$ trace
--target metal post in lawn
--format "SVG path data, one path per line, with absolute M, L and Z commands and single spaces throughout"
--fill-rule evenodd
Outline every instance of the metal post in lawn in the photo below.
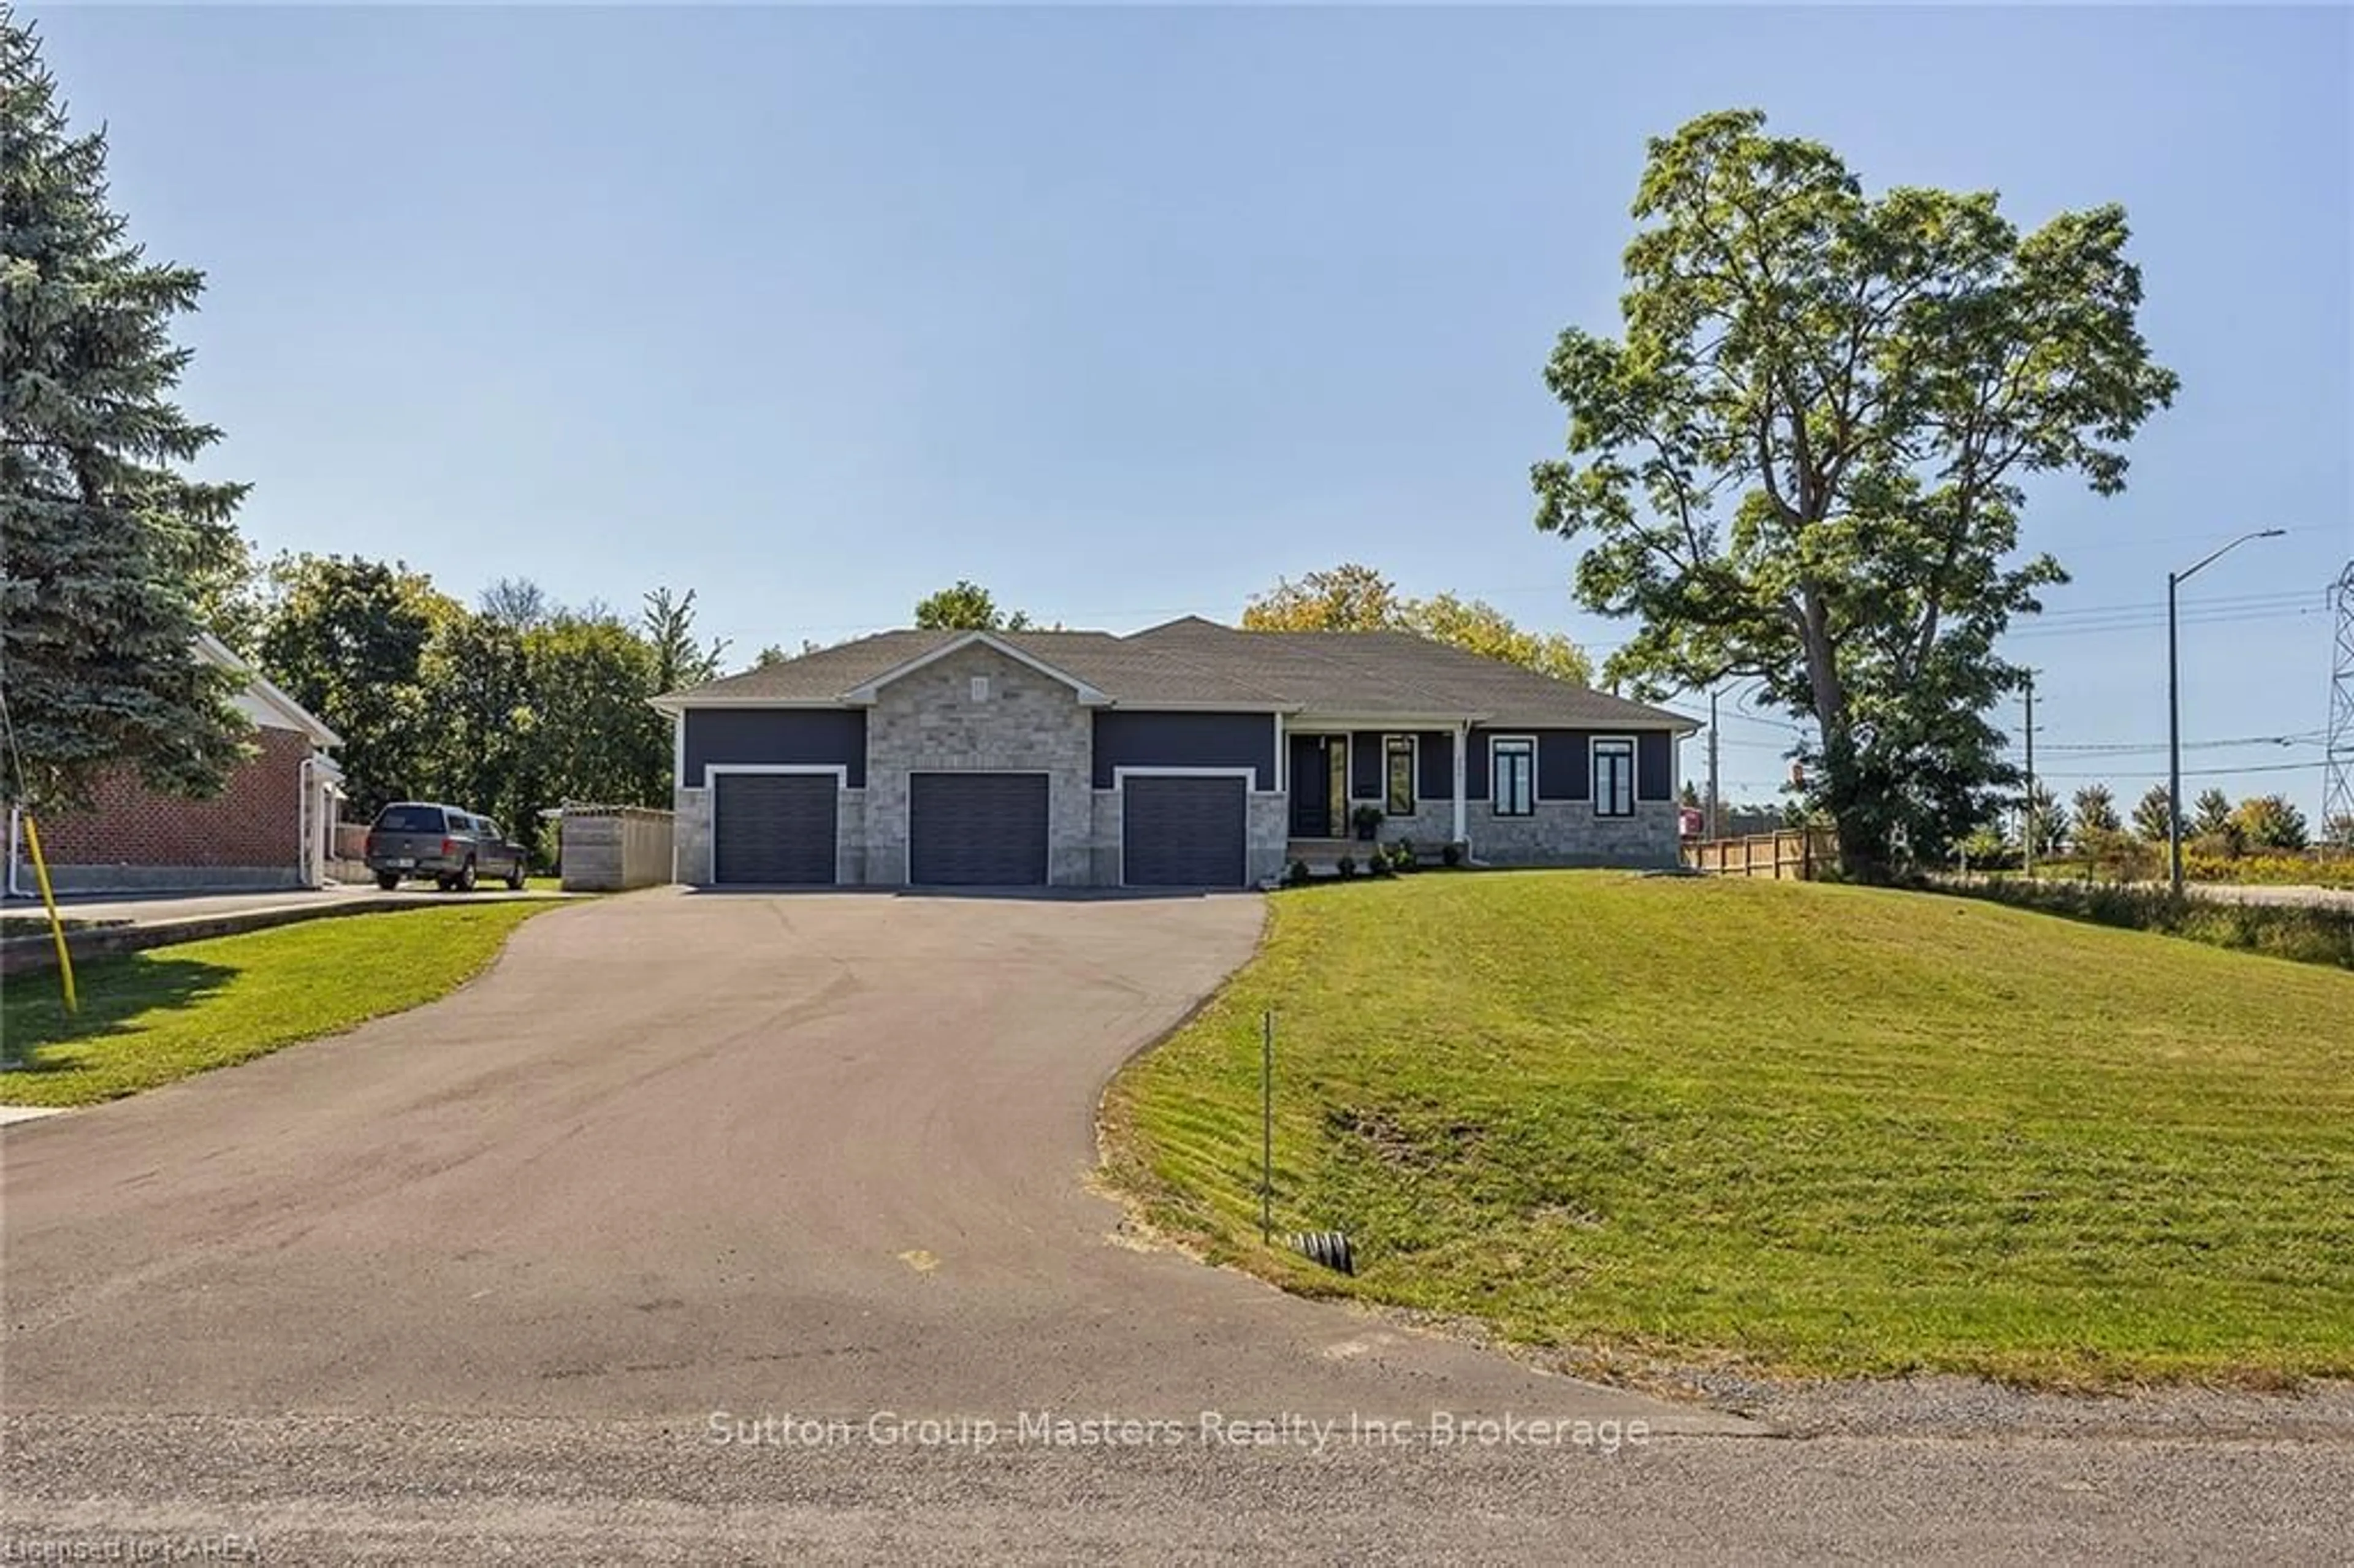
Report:
M 1260 1189 L 1260 1215 L 1263 1245 L 1271 1243 L 1272 1166 L 1272 1092 L 1274 1016 L 1271 1010 L 1263 1012 L 1262 1027 L 1262 1180 Z
M 2025 671 L 2025 751 L 2026 802 L 2022 836 L 2022 871 L 2029 883 L 2032 884 L 2036 837 L 2041 825 L 2035 797 L 2034 750 L 2034 673 L 2031 668 Z

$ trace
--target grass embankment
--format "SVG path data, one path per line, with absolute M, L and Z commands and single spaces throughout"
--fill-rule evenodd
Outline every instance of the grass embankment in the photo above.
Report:
M 2354 970 L 2354 909 L 2335 906 L 2245 903 L 2200 896 L 2195 886 L 2184 899 L 2175 900 L 2167 888 L 2042 879 L 1997 879 L 1953 887 L 1953 892 L 2125 929 L 2147 931 L 2237 950 Z
M 0 1104 L 72 1107 L 111 1099 L 329 1034 L 438 999 L 483 969 L 521 921 L 561 905 L 547 901 L 453 905 L 316 920 L 101 959 L 76 967 L 80 1012 L 66 1014 L 56 974 L 37 971 L 10 977 L 0 1009 L 0 1048 L 16 1069 L 0 1074 Z
M 1108 1107 L 1112 1168 L 1161 1226 L 1287 1284 L 1474 1319 L 1586 1365 L 1725 1358 L 1786 1372 L 1882 1374 L 1931 1368 L 2054 1384 L 2189 1378 L 2258 1383 L 2354 1372 L 2354 976 L 1934 895 L 1834 886 L 1537 873 L 1432 875 L 1278 895 L 1264 950 L 1199 1017 L 1116 1081 Z M 1323 1273 L 1257 1238 L 1258 1017 L 1278 1012 L 1278 1229 L 1346 1228 L 1361 1259 L 1354 1280 Z

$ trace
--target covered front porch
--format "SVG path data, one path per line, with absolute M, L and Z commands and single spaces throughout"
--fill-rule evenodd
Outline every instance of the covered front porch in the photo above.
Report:
M 1355 814 L 1367 807 L 1382 816 L 1376 838 L 1458 842 L 1465 837 L 1466 762 L 1470 718 L 1416 715 L 1380 719 L 1310 714 L 1286 717 L 1279 749 L 1282 786 L 1288 797 L 1288 837 L 1299 851 L 1290 858 L 1314 860 L 1330 847 L 1334 860 L 1359 838 Z

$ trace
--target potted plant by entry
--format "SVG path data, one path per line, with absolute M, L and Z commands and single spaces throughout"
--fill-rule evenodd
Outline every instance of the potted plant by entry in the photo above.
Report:
M 1370 842 L 1374 841 L 1380 825 L 1384 819 L 1384 812 L 1377 807 L 1368 803 L 1355 807 L 1351 819 L 1356 839 Z

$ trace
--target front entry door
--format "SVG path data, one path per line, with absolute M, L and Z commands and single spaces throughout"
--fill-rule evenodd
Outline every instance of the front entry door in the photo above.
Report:
M 1343 736 L 1290 736 L 1290 835 L 1301 839 L 1327 839 L 1340 836 L 1347 819 L 1347 738 Z

